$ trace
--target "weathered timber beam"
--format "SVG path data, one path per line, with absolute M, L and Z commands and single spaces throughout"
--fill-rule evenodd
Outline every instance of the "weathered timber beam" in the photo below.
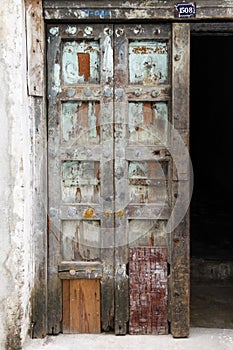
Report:
M 158 20 L 169 20 L 184 21 L 184 19 L 175 18 L 177 17 L 175 6 L 179 1 L 175 2 L 161 1 L 124 1 L 120 2 L 115 0 L 110 2 L 102 1 L 98 1 L 98 7 L 94 1 L 81 2 L 71 1 L 44 1 L 44 14 L 46 20 L 77 20 L 77 19 L 86 21 L 91 20 L 126 20 L 143 19 Z M 233 18 L 233 0 L 227 0 L 223 1 L 215 0 L 216 1 L 196 0 L 196 16 L 189 19 L 193 21 L 207 19 L 222 19 L 229 20 Z

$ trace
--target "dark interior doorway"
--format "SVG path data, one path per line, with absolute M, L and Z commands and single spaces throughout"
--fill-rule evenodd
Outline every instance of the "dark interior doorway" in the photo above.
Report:
M 232 270 L 233 250 L 233 158 L 232 154 L 233 148 L 233 35 L 220 35 L 208 33 L 203 35 L 191 35 L 191 69 L 190 76 L 191 82 L 190 109 L 190 149 L 194 172 L 194 188 L 190 211 L 191 229 L 191 325 L 196 326 L 228 328 L 233 328 L 233 316 L 232 312 L 233 306 Z
M 192 256 L 206 259 L 232 259 L 233 251 L 233 36 L 212 36 L 193 36 L 191 40 L 191 156 L 194 169 L 194 188 L 191 215 L 192 224 L 191 251 Z

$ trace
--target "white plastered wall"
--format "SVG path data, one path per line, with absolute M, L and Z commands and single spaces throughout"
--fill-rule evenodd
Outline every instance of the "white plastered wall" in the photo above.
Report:
M 8 1 L 0 0 L 0 268 L 1 272 L 0 285 L 0 349 L 19 349 L 27 334 L 30 324 L 30 296 L 33 278 L 32 235 L 32 178 L 32 151 L 31 130 L 32 122 L 29 110 L 29 101 L 27 95 L 26 70 L 27 72 L 26 47 L 25 9 L 23 0 L 14 0 Z

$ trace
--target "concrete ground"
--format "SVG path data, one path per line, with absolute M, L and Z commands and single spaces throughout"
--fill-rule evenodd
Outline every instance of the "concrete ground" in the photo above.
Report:
M 49 336 L 42 340 L 34 339 L 35 340 L 28 339 L 22 350 L 94 350 L 153 350 L 229 350 L 233 350 L 233 329 L 218 329 L 196 328 L 191 328 L 190 338 L 184 339 L 174 339 L 171 335 L 165 336 L 138 336 L 134 335 L 118 336 L 106 334 L 94 335 L 81 334 L 79 335 L 69 335 Z
M 209 282 L 209 284 L 205 283 L 197 283 L 191 284 L 191 326 L 193 327 L 214 328 L 229 329 L 233 330 L 233 283 L 217 283 Z

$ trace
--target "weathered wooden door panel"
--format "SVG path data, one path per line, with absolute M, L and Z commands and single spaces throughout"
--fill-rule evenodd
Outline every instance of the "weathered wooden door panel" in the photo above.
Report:
M 129 260 L 129 247 L 143 246 L 154 247 L 164 246 L 168 248 L 170 240 L 164 228 L 164 220 L 168 220 L 169 210 L 169 193 L 168 184 L 170 163 L 166 151 L 166 147 L 168 140 L 168 123 L 170 119 L 170 72 L 171 30 L 169 25 L 129 25 L 121 26 L 115 25 L 114 50 L 115 58 L 114 65 L 115 95 L 114 107 L 115 115 L 115 209 L 116 213 L 115 224 L 115 266 L 116 270 L 115 289 L 115 334 L 123 334 L 127 332 L 129 317 L 128 301 L 129 289 L 127 270 Z
M 164 249 L 164 264 L 173 264 L 172 293 L 178 286 L 180 276 L 177 269 L 179 244 L 174 241 L 166 226 L 171 214 L 171 209 L 175 202 L 177 179 L 173 173 L 171 123 L 178 124 L 185 120 L 187 109 L 184 105 L 183 87 L 177 91 L 171 88 L 172 79 L 179 84 L 187 70 L 187 63 L 183 58 L 184 68 L 178 63 L 183 53 L 182 28 L 174 26 L 172 43 L 172 28 L 171 24 L 161 25 L 136 24 L 124 25 L 61 24 L 48 26 L 48 114 L 49 176 L 49 222 L 48 317 L 49 333 L 59 333 L 62 329 L 71 332 L 89 330 L 74 323 L 71 327 L 70 311 L 64 310 L 64 305 L 71 305 L 73 284 L 77 290 L 82 279 L 100 280 L 101 292 L 101 330 L 115 329 L 115 334 L 126 334 L 129 326 L 130 311 L 129 254 L 129 249 Z M 184 321 L 187 304 L 185 300 L 181 312 L 176 302 L 170 304 L 169 321 L 175 320 L 174 333 L 179 335 L 179 327 Z M 154 328 L 155 333 L 167 333 L 166 321 L 159 330 Z M 179 311 L 183 316 L 180 322 L 177 317 Z M 62 308 L 62 286 L 63 279 L 63 313 Z M 178 237 L 181 231 L 178 226 L 176 233 Z M 77 307 L 81 310 L 82 306 L 75 301 Z M 153 303 L 155 310 L 157 305 L 154 297 Z M 173 118 L 173 109 L 177 114 Z M 173 41 L 176 46 L 172 51 Z M 187 249 L 184 253 L 187 259 Z
M 72 269 L 77 272 L 74 278 L 88 278 L 91 267 L 87 264 L 80 275 L 80 262 L 87 261 L 102 261 L 101 295 L 105 306 L 102 310 L 102 329 L 107 330 L 113 326 L 114 293 L 113 278 L 114 255 L 113 250 L 114 243 L 113 200 L 113 101 L 112 97 L 113 83 L 112 27 L 101 25 L 90 26 L 86 25 L 50 25 L 48 29 L 48 86 L 49 182 L 49 206 L 50 228 L 49 232 L 48 307 L 48 317 L 49 333 L 59 333 L 62 328 L 61 281 L 58 275 L 58 264 L 61 275 L 67 270 L 66 260 L 75 262 Z

